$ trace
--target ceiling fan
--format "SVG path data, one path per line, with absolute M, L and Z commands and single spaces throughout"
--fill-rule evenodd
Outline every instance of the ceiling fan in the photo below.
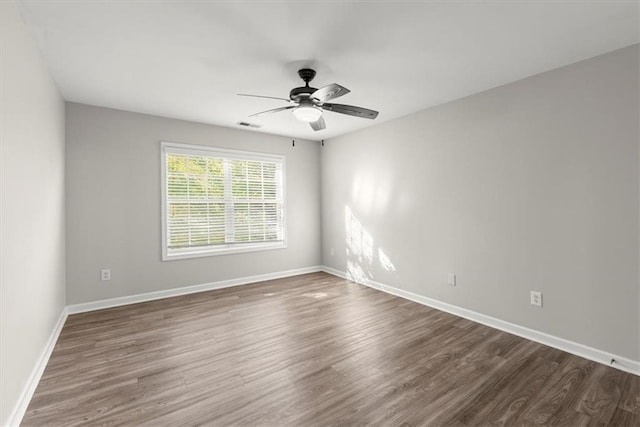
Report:
M 338 84 L 330 84 L 319 89 L 314 88 L 309 86 L 309 82 L 313 80 L 316 74 L 315 70 L 307 68 L 303 68 L 298 71 L 299 77 L 305 82 L 305 86 L 298 87 L 291 90 L 289 94 L 289 99 L 269 96 L 245 94 L 237 94 L 243 96 L 276 99 L 288 102 L 293 105 L 286 106 L 264 111 L 250 115 L 249 117 L 255 117 L 287 110 L 292 110 L 295 117 L 298 121 L 308 122 L 314 131 L 318 131 L 326 128 L 326 124 L 322 115 L 323 111 L 330 111 L 362 118 L 373 119 L 377 118 L 378 112 L 373 110 L 355 106 L 340 104 L 328 103 L 328 101 L 344 95 L 350 92 L 350 90 Z

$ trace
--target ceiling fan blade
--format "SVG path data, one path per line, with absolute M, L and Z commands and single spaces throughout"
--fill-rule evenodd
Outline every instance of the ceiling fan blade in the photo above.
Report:
M 248 117 L 258 117 L 263 115 L 270 114 L 291 109 L 296 108 L 296 106 L 284 106 L 286 107 L 281 107 L 252 114 Z
M 350 92 L 350 90 L 340 85 L 333 83 L 335 84 L 330 84 L 314 91 L 310 96 L 312 98 L 322 103 L 327 101 L 344 95 Z
M 325 103 L 321 105 L 322 109 L 338 113 L 350 115 L 363 118 L 374 119 L 380 114 L 376 111 L 360 107 L 348 105 L 338 104 L 333 104 Z
M 265 96 L 260 95 L 244 94 L 236 94 L 239 96 L 253 97 L 262 98 L 273 99 L 285 101 L 290 103 L 294 102 L 290 99 L 283 98 L 279 97 Z
M 313 130 L 316 131 L 322 130 L 326 128 L 326 124 L 322 116 L 320 116 L 320 117 L 317 121 L 313 122 L 310 122 L 310 124 Z

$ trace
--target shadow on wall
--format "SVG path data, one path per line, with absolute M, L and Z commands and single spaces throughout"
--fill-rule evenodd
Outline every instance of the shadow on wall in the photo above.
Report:
M 376 248 L 374 240 L 370 233 L 363 227 L 361 223 L 353 214 L 352 210 L 347 206 L 345 206 L 346 265 L 347 278 L 357 283 L 366 284 L 375 279 L 373 272 L 376 262 L 382 270 L 392 272 L 396 270 L 395 266 L 389 257 L 381 247 Z

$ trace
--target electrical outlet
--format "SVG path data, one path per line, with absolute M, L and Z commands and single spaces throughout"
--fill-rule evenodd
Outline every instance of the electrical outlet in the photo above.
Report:
M 107 281 L 111 280 L 111 270 L 109 269 L 102 269 L 101 272 L 101 280 L 103 281 Z
M 542 292 L 538 291 L 530 291 L 530 304 L 535 306 L 542 307 Z
M 456 277 L 455 273 L 449 273 L 448 276 L 448 284 L 451 286 L 456 286 Z

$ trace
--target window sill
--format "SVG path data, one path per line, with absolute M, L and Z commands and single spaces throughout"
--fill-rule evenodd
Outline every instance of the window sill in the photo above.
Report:
M 287 248 L 286 242 L 277 242 L 275 243 L 251 244 L 237 246 L 212 248 L 210 247 L 199 249 L 173 250 L 167 249 L 163 252 L 162 261 L 170 261 L 174 260 L 195 258 L 217 256 L 253 252 L 278 249 L 283 249 Z

